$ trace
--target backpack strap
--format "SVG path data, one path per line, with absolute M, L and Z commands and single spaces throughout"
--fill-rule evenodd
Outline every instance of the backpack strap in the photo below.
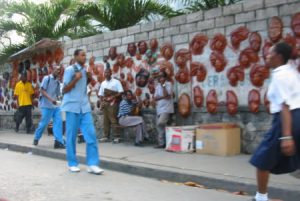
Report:
M 80 71 L 74 63 L 73 68 L 75 73 L 80 72 Z M 87 85 L 90 83 L 91 79 L 89 77 L 87 72 L 86 71 L 87 81 Z
M 43 79 L 47 79 L 47 83 L 46 88 L 42 88 L 45 90 L 47 90 L 49 86 L 50 80 L 50 76 L 48 75 Z
M 49 86 L 51 78 L 50 75 L 47 75 L 47 80 L 48 78 L 47 83 L 46 87 L 47 85 L 46 89 L 43 90 L 47 90 Z M 57 88 L 58 87 L 60 86 L 59 81 L 56 80 L 57 84 Z
M 80 72 L 80 71 L 75 64 L 71 67 L 73 67 L 75 73 Z
M 51 77 L 50 76 L 49 74 L 48 76 L 47 89 L 48 89 Z

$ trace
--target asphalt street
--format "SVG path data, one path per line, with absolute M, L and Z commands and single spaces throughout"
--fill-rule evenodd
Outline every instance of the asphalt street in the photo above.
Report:
M 63 161 L 36 156 L 29 153 L 17 153 L 5 150 L 0 150 L 0 199 L 5 198 L 9 201 L 78 201 L 86 200 L 95 201 L 141 201 L 192 201 L 242 201 L 249 200 L 249 197 L 234 195 L 230 193 L 216 190 L 198 188 L 186 186 L 180 183 L 174 183 L 152 179 L 116 172 L 106 170 L 104 175 L 101 176 L 88 174 L 85 170 L 85 166 L 80 166 L 82 170 L 80 173 L 71 173 L 67 170 L 66 163 Z

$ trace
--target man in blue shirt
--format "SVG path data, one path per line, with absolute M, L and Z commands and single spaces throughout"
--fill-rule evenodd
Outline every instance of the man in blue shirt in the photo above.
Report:
M 39 105 L 42 117 L 37 129 L 36 128 L 33 144 L 37 145 L 46 127 L 49 123 L 52 118 L 53 120 L 53 131 L 55 139 L 54 148 L 57 149 L 65 149 L 63 137 L 62 122 L 60 109 L 58 105 L 58 98 L 60 94 L 60 83 L 57 78 L 61 71 L 61 67 L 55 67 L 53 73 L 43 78 L 40 91 L 41 95 L 39 99 Z
M 62 103 L 61 110 L 66 112 L 66 128 L 67 144 L 67 159 L 70 172 L 79 172 L 78 161 L 76 157 L 76 138 L 79 128 L 82 132 L 86 142 L 87 166 L 88 164 L 87 172 L 95 174 L 102 174 L 103 170 L 98 166 L 100 161 L 99 159 L 98 148 L 94 123 L 91 112 L 91 109 L 87 94 L 87 90 L 88 78 L 89 74 L 85 71 L 84 65 L 86 61 L 86 54 L 84 50 L 80 49 L 74 51 L 74 57 L 76 62 L 74 65 L 67 67 L 64 73 L 63 90 L 64 97 Z

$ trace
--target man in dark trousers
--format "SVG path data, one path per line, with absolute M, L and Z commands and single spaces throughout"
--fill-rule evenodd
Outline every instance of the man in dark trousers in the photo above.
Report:
M 30 133 L 32 130 L 33 125 L 32 124 L 32 106 L 34 91 L 31 83 L 27 81 L 27 77 L 26 72 L 21 73 L 20 81 L 15 85 L 14 95 L 17 101 L 17 102 L 18 109 L 15 121 L 16 119 L 16 124 L 15 131 L 17 132 L 19 131 L 19 127 L 22 122 L 22 121 L 25 116 L 26 124 L 26 133 Z

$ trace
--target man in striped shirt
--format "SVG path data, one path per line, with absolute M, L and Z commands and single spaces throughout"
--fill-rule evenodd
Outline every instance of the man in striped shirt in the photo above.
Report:
M 132 91 L 129 90 L 125 92 L 125 95 L 119 106 L 119 111 L 118 116 L 120 125 L 129 127 L 131 126 L 135 126 L 136 128 L 136 133 L 135 146 L 142 146 L 143 138 L 143 133 L 146 140 L 147 138 L 148 140 L 148 135 L 147 131 L 145 127 L 145 124 L 142 117 L 138 116 L 131 116 L 133 110 L 138 103 L 134 100 L 133 101 L 133 96 Z

